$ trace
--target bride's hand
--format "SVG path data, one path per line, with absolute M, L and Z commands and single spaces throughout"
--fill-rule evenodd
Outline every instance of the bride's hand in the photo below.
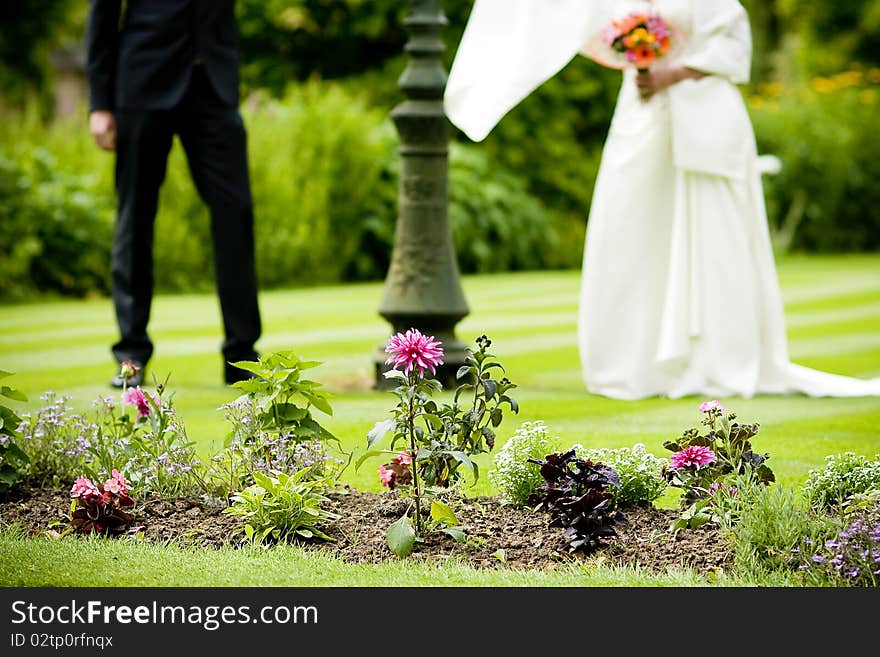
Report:
M 639 72 L 636 77 L 636 83 L 639 93 L 643 100 L 647 100 L 655 94 L 685 79 L 702 77 L 706 74 L 696 70 L 684 67 L 653 70 L 649 70 L 645 72 Z

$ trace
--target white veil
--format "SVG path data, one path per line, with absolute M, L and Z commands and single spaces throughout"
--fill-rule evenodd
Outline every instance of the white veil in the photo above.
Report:
M 476 0 L 450 70 L 444 97 L 444 106 L 447 117 L 473 141 L 482 141 L 503 116 L 540 85 L 565 67 L 573 57 L 584 49 L 589 39 L 606 24 L 612 15 L 613 0 Z

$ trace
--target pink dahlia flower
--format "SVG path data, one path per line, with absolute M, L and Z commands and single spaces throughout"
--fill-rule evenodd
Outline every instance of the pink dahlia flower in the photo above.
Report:
M 411 465 L 412 461 L 411 455 L 407 452 L 401 452 L 395 457 L 391 460 L 399 465 L 403 466 L 407 466 Z
M 412 328 L 404 333 L 398 333 L 390 339 L 385 349 L 390 355 L 385 364 L 392 364 L 395 369 L 402 369 L 407 375 L 414 367 L 419 370 L 419 374 L 423 376 L 426 369 L 430 370 L 432 374 L 436 373 L 435 367 L 443 363 L 442 358 L 444 354 L 439 342 L 432 336 L 426 336 L 416 329 Z
M 715 410 L 721 413 L 725 410 L 723 405 L 719 401 L 715 400 L 712 400 L 701 403 L 700 408 L 699 406 L 701 412 L 707 412 Z
M 671 465 L 672 469 L 684 468 L 693 466 L 695 468 L 712 463 L 716 461 L 716 455 L 711 449 L 705 446 L 696 445 L 687 447 L 675 453 L 670 456 Z

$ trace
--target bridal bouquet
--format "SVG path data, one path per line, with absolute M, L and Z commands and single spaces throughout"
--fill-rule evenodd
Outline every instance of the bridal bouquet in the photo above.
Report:
M 669 52 L 673 42 L 673 29 L 666 20 L 659 15 L 640 12 L 633 12 L 625 17 L 615 20 L 601 31 L 598 37 L 588 45 L 586 52 L 590 57 L 602 64 L 614 68 L 623 68 L 634 67 L 641 71 L 646 71 L 656 60 Z

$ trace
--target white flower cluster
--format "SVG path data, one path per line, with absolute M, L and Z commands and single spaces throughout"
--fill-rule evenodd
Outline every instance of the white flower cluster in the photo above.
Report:
M 540 466 L 528 461 L 529 458 L 542 459 L 554 452 L 556 439 L 551 436 L 543 422 L 539 420 L 534 422 L 523 422 L 515 433 L 502 447 L 494 458 L 495 469 L 491 470 L 488 475 L 490 480 L 498 490 L 504 503 L 518 507 L 525 506 L 529 495 L 535 492 L 544 481 L 540 473 Z

